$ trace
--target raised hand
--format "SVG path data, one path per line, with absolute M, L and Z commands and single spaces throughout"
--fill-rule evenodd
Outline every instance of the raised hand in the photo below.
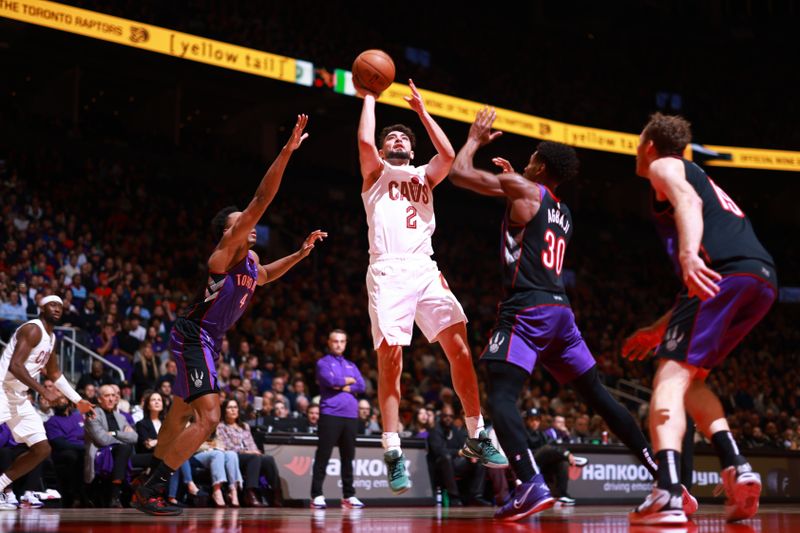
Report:
M 712 298 L 719 293 L 720 289 L 716 282 L 722 279 L 721 275 L 708 267 L 700 257 L 695 254 L 682 256 L 680 260 L 684 283 L 687 287 L 689 297 L 696 296 L 702 300 L 706 300 Z
M 411 90 L 411 96 L 404 97 L 404 99 L 410 106 L 413 110 L 419 114 L 423 114 L 425 111 L 425 107 L 423 99 L 416 87 L 413 80 L 409 79 L 409 86 Z
M 328 236 L 327 232 L 320 230 L 313 230 L 305 240 L 300 250 L 299 250 L 301 257 L 307 257 L 315 246 L 316 241 L 321 241 Z
M 504 173 L 512 173 L 515 171 L 509 161 L 501 157 L 496 157 L 491 160 L 495 165 L 501 168 Z
M 639 329 L 626 339 L 622 349 L 622 357 L 632 361 L 637 361 L 645 359 L 651 351 L 655 349 L 661 342 L 661 337 L 658 331 L 651 327 L 647 326 Z
M 482 146 L 488 144 L 503 134 L 499 131 L 492 132 L 491 129 L 496 117 L 496 110 L 485 107 L 479 110 L 473 123 L 470 128 L 469 134 L 469 138 L 477 141 Z
M 302 133 L 308 122 L 308 116 L 304 114 L 300 114 L 294 127 L 291 136 L 286 145 L 287 148 L 292 151 L 296 150 L 308 136 L 308 133 Z

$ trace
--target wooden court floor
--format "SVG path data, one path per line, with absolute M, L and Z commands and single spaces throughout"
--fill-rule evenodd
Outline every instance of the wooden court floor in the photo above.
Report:
M 549 510 L 527 521 L 515 523 L 496 522 L 491 518 L 492 510 L 485 508 L 381 507 L 350 510 L 332 508 L 322 511 L 295 508 L 283 509 L 187 509 L 180 517 L 154 518 L 131 509 L 52 509 L 0 511 L 0 532 L 142 533 L 147 532 L 181 533 L 190 532 L 235 533 L 249 531 L 352 533 L 359 532 L 394 533 L 414 533 L 450 531 L 468 533 L 498 533 L 507 531 L 540 533 L 642 533 L 667 532 L 738 533 L 761 532 L 777 533 L 800 532 L 800 505 L 763 505 L 757 517 L 743 523 L 725 524 L 721 506 L 704 505 L 688 526 L 664 528 L 627 525 L 628 506 L 584 506 Z

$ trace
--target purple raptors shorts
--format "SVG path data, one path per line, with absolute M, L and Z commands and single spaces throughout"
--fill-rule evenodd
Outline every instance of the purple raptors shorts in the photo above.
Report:
M 689 298 L 686 288 L 679 294 L 662 341 L 655 352 L 657 356 L 684 362 L 696 367 L 711 369 L 722 363 L 728 355 L 766 314 L 776 299 L 777 293 L 776 287 L 762 277 L 748 273 L 725 274 L 719 283 L 720 293 L 705 302 L 696 297 Z
M 216 365 L 216 353 L 208 346 L 209 342 L 202 342 L 204 332 L 200 326 L 189 320 L 178 318 L 171 332 L 169 347 L 177 365 L 177 374 L 173 388 L 173 393 L 188 403 L 205 394 L 218 393 L 219 389 Z
M 565 296 L 546 293 L 538 293 L 537 304 L 527 307 L 501 304 L 499 316 L 488 343 L 481 356 L 481 361 L 503 361 L 514 364 L 531 374 L 538 360 L 561 384 L 572 381 L 591 369 L 596 363 L 576 325 L 574 315 Z M 540 303 L 549 299 L 553 303 Z M 560 302 L 553 298 L 561 298 Z

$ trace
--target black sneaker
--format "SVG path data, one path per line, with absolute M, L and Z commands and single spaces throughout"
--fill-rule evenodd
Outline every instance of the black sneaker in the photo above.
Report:
M 176 516 L 182 514 L 183 510 L 181 507 L 175 506 L 168 503 L 163 496 L 159 495 L 154 491 L 145 486 L 140 485 L 136 490 L 131 501 L 134 508 L 149 515 L 158 516 Z

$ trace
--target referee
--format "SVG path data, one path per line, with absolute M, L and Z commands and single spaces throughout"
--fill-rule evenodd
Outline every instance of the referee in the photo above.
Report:
M 317 509 L 326 509 L 326 503 L 322 491 L 326 468 L 334 446 L 338 444 L 341 460 L 341 473 L 343 494 L 342 508 L 363 508 L 363 504 L 355 495 L 352 463 L 354 459 L 358 417 L 358 401 L 355 395 L 365 391 L 364 381 L 356 365 L 343 357 L 347 342 L 347 335 L 343 330 L 335 329 L 328 336 L 328 354 L 320 358 L 317 363 L 317 381 L 320 388 L 320 417 L 318 425 L 319 444 L 315 455 L 311 492 L 311 507 Z

